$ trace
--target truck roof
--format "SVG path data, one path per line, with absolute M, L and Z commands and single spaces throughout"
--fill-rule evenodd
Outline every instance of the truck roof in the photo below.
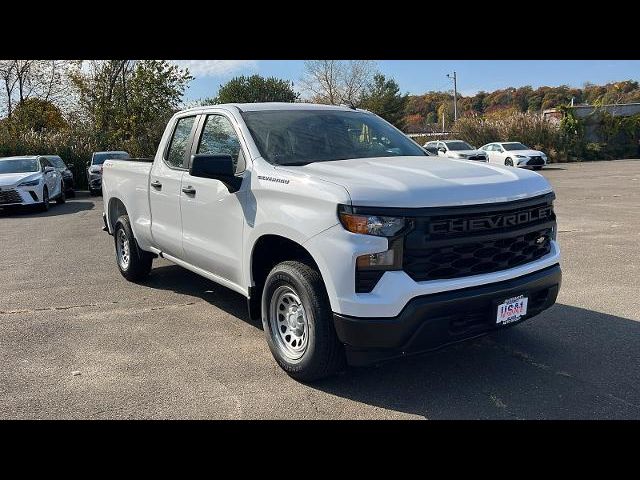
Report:
M 307 103 L 268 102 L 261 102 L 259 103 L 239 103 L 217 104 L 195 107 L 189 109 L 183 110 L 183 112 L 205 110 L 211 108 L 230 107 L 228 106 L 234 107 L 243 112 L 248 111 L 286 110 L 338 110 L 347 111 L 354 110 L 349 107 L 342 105 L 331 105 Z

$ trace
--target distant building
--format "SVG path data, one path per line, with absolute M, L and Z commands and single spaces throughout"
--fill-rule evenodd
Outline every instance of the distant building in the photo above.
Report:
M 629 103 L 625 104 L 611 104 L 599 106 L 587 105 L 577 105 L 570 107 L 574 109 L 575 113 L 578 118 L 585 118 L 599 111 L 604 111 L 614 116 L 630 116 L 640 113 L 640 103 Z M 557 109 L 548 109 L 543 111 L 543 116 L 550 119 L 553 118 L 561 119 L 561 112 Z
M 606 112 L 615 117 L 620 116 L 630 116 L 640 114 L 640 103 L 629 103 L 625 104 L 611 104 L 599 106 L 589 105 L 576 105 L 570 108 L 574 110 L 576 117 L 584 120 L 585 126 L 585 135 L 588 141 L 600 141 L 599 134 L 600 117 L 599 113 Z M 557 109 L 548 109 L 543 111 L 543 118 L 558 122 L 562 119 L 562 112 Z

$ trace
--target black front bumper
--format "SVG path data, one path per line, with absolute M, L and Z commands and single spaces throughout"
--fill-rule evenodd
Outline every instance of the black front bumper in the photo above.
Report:
M 506 299 L 524 294 L 528 297 L 527 315 L 508 326 L 519 323 L 540 313 L 554 304 L 561 284 L 561 270 L 559 264 L 533 273 L 507 281 L 417 297 L 411 300 L 398 316 L 389 318 L 366 318 L 346 316 L 334 313 L 334 323 L 339 339 L 345 344 L 348 362 L 352 365 L 367 365 L 396 357 L 434 350 L 450 344 L 476 337 L 504 327 L 496 325 L 497 306 Z

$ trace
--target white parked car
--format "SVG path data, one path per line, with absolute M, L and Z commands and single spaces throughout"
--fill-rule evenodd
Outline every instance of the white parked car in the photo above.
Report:
M 484 162 L 489 162 L 485 152 L 474 148 L 466 142 L 461 140 L 443 140 L 441 141 L 434 141 L 428 142 L 423 146 L 429 153 L 440 156 L 456 159 L 461 159 Z
M 547 164 L 547 156 L 541 151 L 530 149 L 522 143 L 516 142 L 495 142 L 483 146 L 480 149 L 486 152 L 489 158 L 489 162 L 502 165 L 524 167 L 531 167 L 536 170 L 542 169 L 543 166 Z
M 64 203 L 66 199 L 65 194 L 64 181 L 62 175 L 50 162 L 45 156 L 18 156 L 12 157 L 0 158 L 0 207 L 15 206 L 28 206 L 33 205 L 44 211 L 48 210 L 51 199 L 60 203 Z

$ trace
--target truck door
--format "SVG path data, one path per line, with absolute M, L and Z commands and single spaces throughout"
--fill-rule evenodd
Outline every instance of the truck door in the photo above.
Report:
M 238 192 L 230 193 L 225 185 L 217 179 L 194 177 L 186 171 L 182 179 L 181 207 L 183 231 L 183 245 L 186 261 L 235 284 L 242 286 L 242 239 L 244 220 L 242 203 L 248 187 L 248 182 L 244 181 Z M 231 154 L 236 164 L 236 173 L 245 171 L 245 154 L 238 135 L 230 119 L 221 113 L 207 115 L 200 124 L 192 150 L 192 154 Z
M 155 160 L 150 175 L 149 198 L 151 213 L 151 233 L 155 244 L 162 252 L 177 258 L 184 260 L 182 245 L 182 225 L 180 211 L 181 185 L 182 178 L 187 168 L 187 164 L 196 125 L 196 115 L 177 118 L 173 132 L 167 146 L 161 154 L 163 158 Z

